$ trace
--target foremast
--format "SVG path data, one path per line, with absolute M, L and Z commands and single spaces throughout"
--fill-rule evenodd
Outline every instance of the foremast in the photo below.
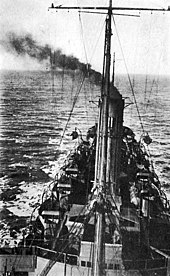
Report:
M 98 127 L 98 139 L 96 151 L 97 152 L 96 157 L 95 186 L 97 190 L 96 218 L 96 222 L 94 246 L 94 253 L 93 276 L 100 276 L 104 275 L 105 255 L 104 239 L 105 227 L 105 222 L 104 203 L 106 191 L 106 184 L 109 181 L 107 173 L 109 171 L 108 164 L 108 124 L 109 106 L 110 84 L 110 79 L 111 57 L 111 38 L 112 32 L 111 28 L 112 10 L 112 0 L 110 0 L 106 21 L 105 38 L 104 54 L 103 71 L 103 76 L 101 93 L 100 112 Z

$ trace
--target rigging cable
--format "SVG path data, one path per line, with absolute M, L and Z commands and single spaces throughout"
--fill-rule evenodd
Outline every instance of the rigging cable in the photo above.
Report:
M 64 245 L 64 247 L 63 251 L 64 250 L 72 243 L 70 242 L 65 244 L 66 240 L 67 242 L 67 238 L 70 234 L 74 234 L 74 231 L 76 228 L 77 227 L 77 234 L 76 232 L 77 236 L 80 231 L 81 233 L 82 227 L 80 224 L 78 227 L 77 226 L 78 220 L 79 220 L 80 216 L 84 216 L 87 211 L 89 211 L 87 218 L 85 217 L 83 222 L 81 223 L 84 224 L 85 224 L 85 222 L 91 214 L 91 213 L 93 210 L 94 209 L 90 207 L 88 203 L 88 201 L 87 201 L 83 208 L 80 211 L 74 222 L 70 228 L 68 232 L 65 236 L 65 239 L 63 241 L 61 246 L 63 247 Z M 55 238 L 55 236 L 53 240 L 54 242 Z
M 83 25 L 81 17 L 81 14 L 79 10 L 79 17 L 80 27 L 82 40 L 85 56 L 87 68 L 88 77 L 89 75 L 89 68 L 88 64 L 89 66 L 88 58 L 87 54 L 86 47 L 84 39 L 83 30 Z M 88 113 L 86 101 L 87 100 L 86 98 L 87 94 L 86 96 L 86 90 L 84 86 L 85 94 L 85 104 L 87 116 L 88 119 Z
M 75 241 L 71 239 L 75 236 L 73 235 L 72 237 L 69 242 L 68 242 L 64 245 L 65 240 L 66 241 L 67 237 L 69 234 L 70 232 L 71 234 L 71 229 L 70 229 L 69 233 L 65 236 L 65 239 L 62 244 L 62 246 L 64 246 L 61 251 L 60 253 L 59 251 L 59 254 L 56 259 L 53 260 L 52 263 L 47 264 L 47 267 L 48 265 L 50 269 L 52 268 L 54 264 L 55 264 L 61 255 L 62 254 L 63 254 L 66 249 L 66 247 L 67 249 L 69 245 L 73 245 L 71 244 Z M 76 229 L 80 231 L 75 234 L 79 235 L 82 229 L 83 228 L 79 226 L 79 227 Z M 93 210 L 93 208 L 92 208 L 89 213 L 88 216 L 89 218 L 89 216 Z M 84 220 L 84 225 L 85 223 L 85 222 L 87 219 L 86 217 Z M 79 214 L 77 219 L 78 219 L 82 211 Z M 73 226 L 71 227 L 72 229 L 75 224 L 75 221 L 73 225 Z M 84 208 L 83 207 L 84 211 L 85 211 L 86 204 Z
M 100 29 L 99 35 L 97 39 L 92 53 L 90 59 L 90 63 L 91 63 L 97 48 L 99 41 L 100 38 L 103 32 L 103 30 L 105 26 L 105 21 L 104 19 L 102 26 L 101 27 L 101 31 Z M 90 88 L 91 96 L 91 102 L 94 103 L 93 100 L 93 96 L 95 95 L 92 94 L 93 90 L 91 89 Z M 97 122 L 98 120 L 96 115 L 95 121 Z M 94 105 L 92 105 L 93 110 L 94 112 Z M 105 58 L 105 55 L 104 56 Z
M 88 75 L 89 83 L 90 85 L 90 75 L 89 77 L 90 70 L 90 66 L 87 65 L 90 65 L 91 62 L 93 57 L 94 57 L 94 54 L 97 48 L 97 46 L 99 42 L 99 40 L 103 31 L 103 30 L 105 23 L 105 19 L 103 22 L 101 29 L 99 33 L 99 36 L 97 38 L 93 51 L 91 55 L 90 60 L 88 60 L 87 52 L 86 47 L 84 40 L 84 37 L 83 32 L 84 34 L 83 28 L 83 24 L 81 16 L 81 11 L 79 11 L 79 17 L 80 25 L 82 40 L 85 54 L 87 66 Z M 91 92 L 92 92 L 91 88 L 90 86 L 90 90 L 89 88 L 90 92 Z M 91 97 L 93 97 L 92 93 L 91 94 Z M 88 113 L 87 110 L 86 112 Z M 86 106 L 87 108 L 87 105 Z
M 69 122 L 71 118 L 74 108 L 78 98 L 80 92 L 82 88 L 83 84 L 85 80 L 86 75 L 84 74 L 83 78 L 80 84 L 80 86 L 77 91 L 74 97 L 74 98 L 71 110 L 69 114 L 69 116 L 66 123 L 65 128 L 64 128 L 62 136 L 60 140 L 59 146 L 61 146 L 62 141 L 67 128 Z
M 83 45 L 85 53 L 86 61 L 88 63 L 87 51 L 86 50 L 84 39 L 83 34 L 83 26 L 80 14 L 81 14 L 81 10 L 79 10 L 79 19 L 81 28 L 82 38 Z M 97 39 L 96 42 L 94 49 L 90 58 L 90 63 L 92 59 L 96 50 L 97 46 L 103 30 L 105 24 L 105 20 L 104 20 L 101 30 Z M 77 3 L 79 7 L 78 0 L 77 2 Z M 106 3 L 107 3 L 107 0 L 106 1 Z M 104 4 L 106 5 L 108 4 L 106 4 Z M 92 13 L 91 11 L 90 13 Z
M 147 60 L 148 58 L 149 60 L 150 55 L 150 51 L 151 37 L 152 22 L 152 20 L 150 20 L 149 31 L 148 46 L 147 52 L 148 56 Z M 145 85 L 144 93 L 145 97 L 144 95 L 144 100 L 146 103 L 146 97 L 148 82 L 148 66 L 146 66 L 146 70 Z M 148 64 L 148 62 L 145 63 Z
M 72 80 L 71 93 L 71 100 L 72 102 L 74 88 L 75 74 L 75 70 L 73 70 L 72 75 Z
M 105 21 L 104 19 L 103 24 L 101 28 L 101 30 L 98 37 L 96 41 L 96 43 L 94 47 L 94 49 L 90 58 L 90 62 L 91 62 L 95 52 L 97 48 L 97 46 L 99 42 L 99 40 L 103 32 L 103 30 L 105 25 Z
M 138 50 L 139 40 L 139 35 L 141 31 L 141 27 L 140 25 L 142 24 L 138 24 L 136 28 L 135 33 L 137 33 L 135 41 L 135 47 L 134 54 L 133 65 L 134 71 L 135 73 L 137 68 L 136 64 L 137 65 L 136 61 L 136 57 L 138 57 L 139 53 L 138 54 L 139 48 Z M 135 86 L 135 76 L 137 75 L 133 74 L 133 81 L 132 79 L 133 89 Z
M 87 76 L 89 80 L 88 85 L 89 83 L 89 89 L 91 92 L 90 83 L 90 74 L 89 76 L 90 70 L 90 64 L 88 60 L 88 57 L 85 43 L 84 38 L 83 24 L 81 16 L 81 11 L 79 11 L 79 18 L 80 26 L 82 41 L 84 50 L 85 56 L 87 67 Z M 88 115 L 88 111 L 87 107 L 88 105 L 86 104 L 87 100 L 87 93 L 86 86 L 84 87 L 85 93 L 85 104 L 87 116 L 87 122 L 89 117 Z
M 142 121 L 141 116 L 139 110 L 139 109 L 136 98 L 132 82 L 129 74 L 127 65 L 124 54 L 123 50 L 119 36 L 116 25 L 115 20 L 113 14 L 112 16 L 113 20 L 117 36 L 121 51 L 125 66 L 127 73 L 130 86 L 131 90 L 134 100 L 136 107 L 136 108 L 138 115 L 140 123 L 143 133 L 145 133 L 144 127 Z
M 82 41 L 85 54 L 86 62 L 88 65 L 88 60 L 86 48 L 84 40 L 83 31 L 83 26 L 80 13 L 79 11 L 79 18 L 81 31 Z
M 166 33 L 164 33 L 163 38 L 165 39 L 161 40 L 162 42 L 160 46 L 160 52 L 159 57 L 157 63 L 156 70 L 155 70 L 157 73 L 157 78 L 155 77 L 152 82 L 151 88 L 149 92 L 148 100 L 146 106 L 146 110 L 149 107 L 150 101 L 151 96 L 153 91 L 154 85 L 156 90 L 155 99 L 158 99 L 157 95 L 158 93 L 159 78 L 160 72 L 160 65 L 161 61 L 164 51 L 163 47 L 165 42 L 167 38 Z M 148 152 L 148 154 L 150 158 L 151 164 L 153 171 L 155 171 L 152 158 L 151 159 L 151 155 L 148 145 L 146 145 L 146 148 Z M 156 121 L 156 115 L 157 117 L 156 113 L 157 111 L 155 107 L 154 120 L 154 124 Z M 164 19 L 163 23 L 161 20 L 162 26 L 164 26 L 166 26 L 162 24 L 166 24 L 165 23 L 165 16 Z M 155 26 L 156 30 L 156 34 L 158 32 L 157 28 Z M 158 21 L 157 25 L 159 23 Z M 162 34 L 161 32 L 160 35 Z M 159 37 L 159 34 L 158 35 Z M 160 39 L 159 40 L 160 42 Z
M 149 106 L 150 100 L 154 86 L 155 86 L 155 90 L 156 89 L 158 89 L 159 79 L 160 73 L 160 69 L 161 61 L 163 57 L 164 51 L 164 44 L 166 41 L 167 37 L 166 33 L 164 33 L 163 40 L 161 40 L 162 42 L 160 46 L 160 52 L 157 64 L 156 69 L 155 71 L 157 72 L 156 77 L 153 79 L 151 89 L 150 89 L 147 103 L 146 108 Z M 164 16 L 164 20 L 162 24 L 162 27 L 165 27 L 165 18 Z M 156 96 L 155 98 L 157 99 L 157 95 L 154 96 Z M 158 91 L 156 90 L 156 95 L 157 93 Z M 157 27 L 156 30 L 157 32 Z M 155 116 L 156 118 L 156 113 Z

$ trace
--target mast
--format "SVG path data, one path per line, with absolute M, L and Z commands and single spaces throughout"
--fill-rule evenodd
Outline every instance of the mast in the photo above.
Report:
M 112 6 L 112 0 L 110 0 L 106 21 L 105 42 L 104 62 L 103 79 L 103 88 L 101 92 L 101 97 L 100 112 L 101 116 L 98 128 L 99 134 L 99 139 L 98 148 L 96 149 L 99 153 L 99 157 L 97 166 L 98 168 L 96 172 L 97 176 L 95 178 L 97 182 L 96 185 L 98 190 L 97 193 L 96 219 L 96 226 L 94 246 L 94 254 L 93 275 L 96 276 L 100 276 L 104 275 L 105 254 L 104 241 L 105 225 L 104 202 L 105 198 L 102 196 L 105 195 L 107 178 L 107 169 L 108 164 L 107 160 L 108 152 L 108 122 L 109 106 L 110 84 L 110 74 L 111 56 L 110 51 L 111 53 L 111 34 L 112 36 L 111 28 Z
M 112 83 L 114 86 L 115 76 L 115 53 L 114 51 L 113 60 L 113 68 L 112 79 Z
M 93 10 L 95 11 L 90 13 L 100 13 L 102 9 L 103 14 L 107 13 L 106 23 L 104 52 L 103 73 L 103 81 L 101 93 L 100 111 L 99 116 L 98 130 L 96 152 L 95 177 L 95 182 L 96 194 L 95 192 L 96 200 L 96 220 L 94 248 L 94 254 L 92 270 L 92 276 L 101 276 L 105 275 L 105 249 L 104 244 L 105 234 L 105 206 L 106 190 L 109 183 L 117 183 L 119 175 L 120 152 L 121 140 L 121 130 L 123 119 L 123 115 L 124 102 L 121 96 L 114 86 L 114 77 L 112 88 L 111 87 L 110 75 L 111 61 L 111 35 L 112 37 L 111 23 L 113 11 L 168 11 L 165 9 L 157 9 L 121 7 L 112 7 L 112 0 L 109 0 L 109 7 L 104 6 L 96 7 L 89 6 L 81 7 L 68 7 L 60 5 L 55 7 L 53 3 L 50 9 L 63 10 Z M 113 194 L 116 189 L 112 188 Z

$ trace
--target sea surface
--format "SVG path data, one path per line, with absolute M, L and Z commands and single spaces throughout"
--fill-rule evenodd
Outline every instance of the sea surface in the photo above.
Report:
M 56 175 L 59 167 L 64 161 L 69 151 L 76 146 L 77 140 L 72 140 L 71 134 L 76 128 L 82 137 L 86 137 L 86 131 L 97 122 L 98 107 L 98 103 L 100 92 L 100 87 L 82 76 L 73 72 L 57 72 L 54 77 L 49 71 L 2 71 L 0 81 L 0 199 L 0 245 L 7 244 L 13 240 L 18 240 L 18 235 L 22 237 L 22 230 L 29 222 L 30 217 L 37 207 L 41 204 L 43 191 L 49 187 Z M 168 198 L 170 198 L 170 79 L 166 76 L 147 76 L 135 75 L 131 76 L 131 86 L 126 75 L 118 75 L 114 83 L 125 99 L 125 108 L 124 125 L 130 126 L 136 134 L 138 140 L 142 134 L 142 127 L 148 133 L 152 139 L 150 150 L 154 166 L 164 188 Z

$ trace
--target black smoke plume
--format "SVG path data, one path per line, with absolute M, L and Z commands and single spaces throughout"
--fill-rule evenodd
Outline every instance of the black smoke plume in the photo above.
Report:
M 51 48 L 48 44 L 42 45 L 41 45 L 33 39 L 33 37 L 29 34 L 22 35 L 18 35 L 13 32 L 9 32 L 11 33 L 8 33 L 6 39 L 2 41 L 0 41 L 0 44 L 9 52 L 22 56 L 28 55 L 30 57 L 37 60 L 37 61 L 41 62 L 46 60 L 50 62 L 51 66 L 54 68 L 63 68 L 71 70 L 79 70 L 86 74 L 87 74 L 93 75 L 99 82 L 101 78 L 101 74 L 92 69 L 90 64 L 86 64 L 81 62 L 77 58 L 72 55 L 67 55 L 63 54 L 62 50 L 59 49 L 55 50 Z
M 7 39 L 3 44 L 5 44 L 5 48 L 9 51 L 21 56 L 27 55 L 31 57 L 32 58 L 36 59 L 41 62 L 41 61 L 46 60 L 50 57 L 51 49 L 49 45 L 42 46 L 37 43 L 32 37 L 30 34 L 22 35 L 24 36 L 18 35 L 16 35 L 16 34 L 12 32 L 8 34 Z

